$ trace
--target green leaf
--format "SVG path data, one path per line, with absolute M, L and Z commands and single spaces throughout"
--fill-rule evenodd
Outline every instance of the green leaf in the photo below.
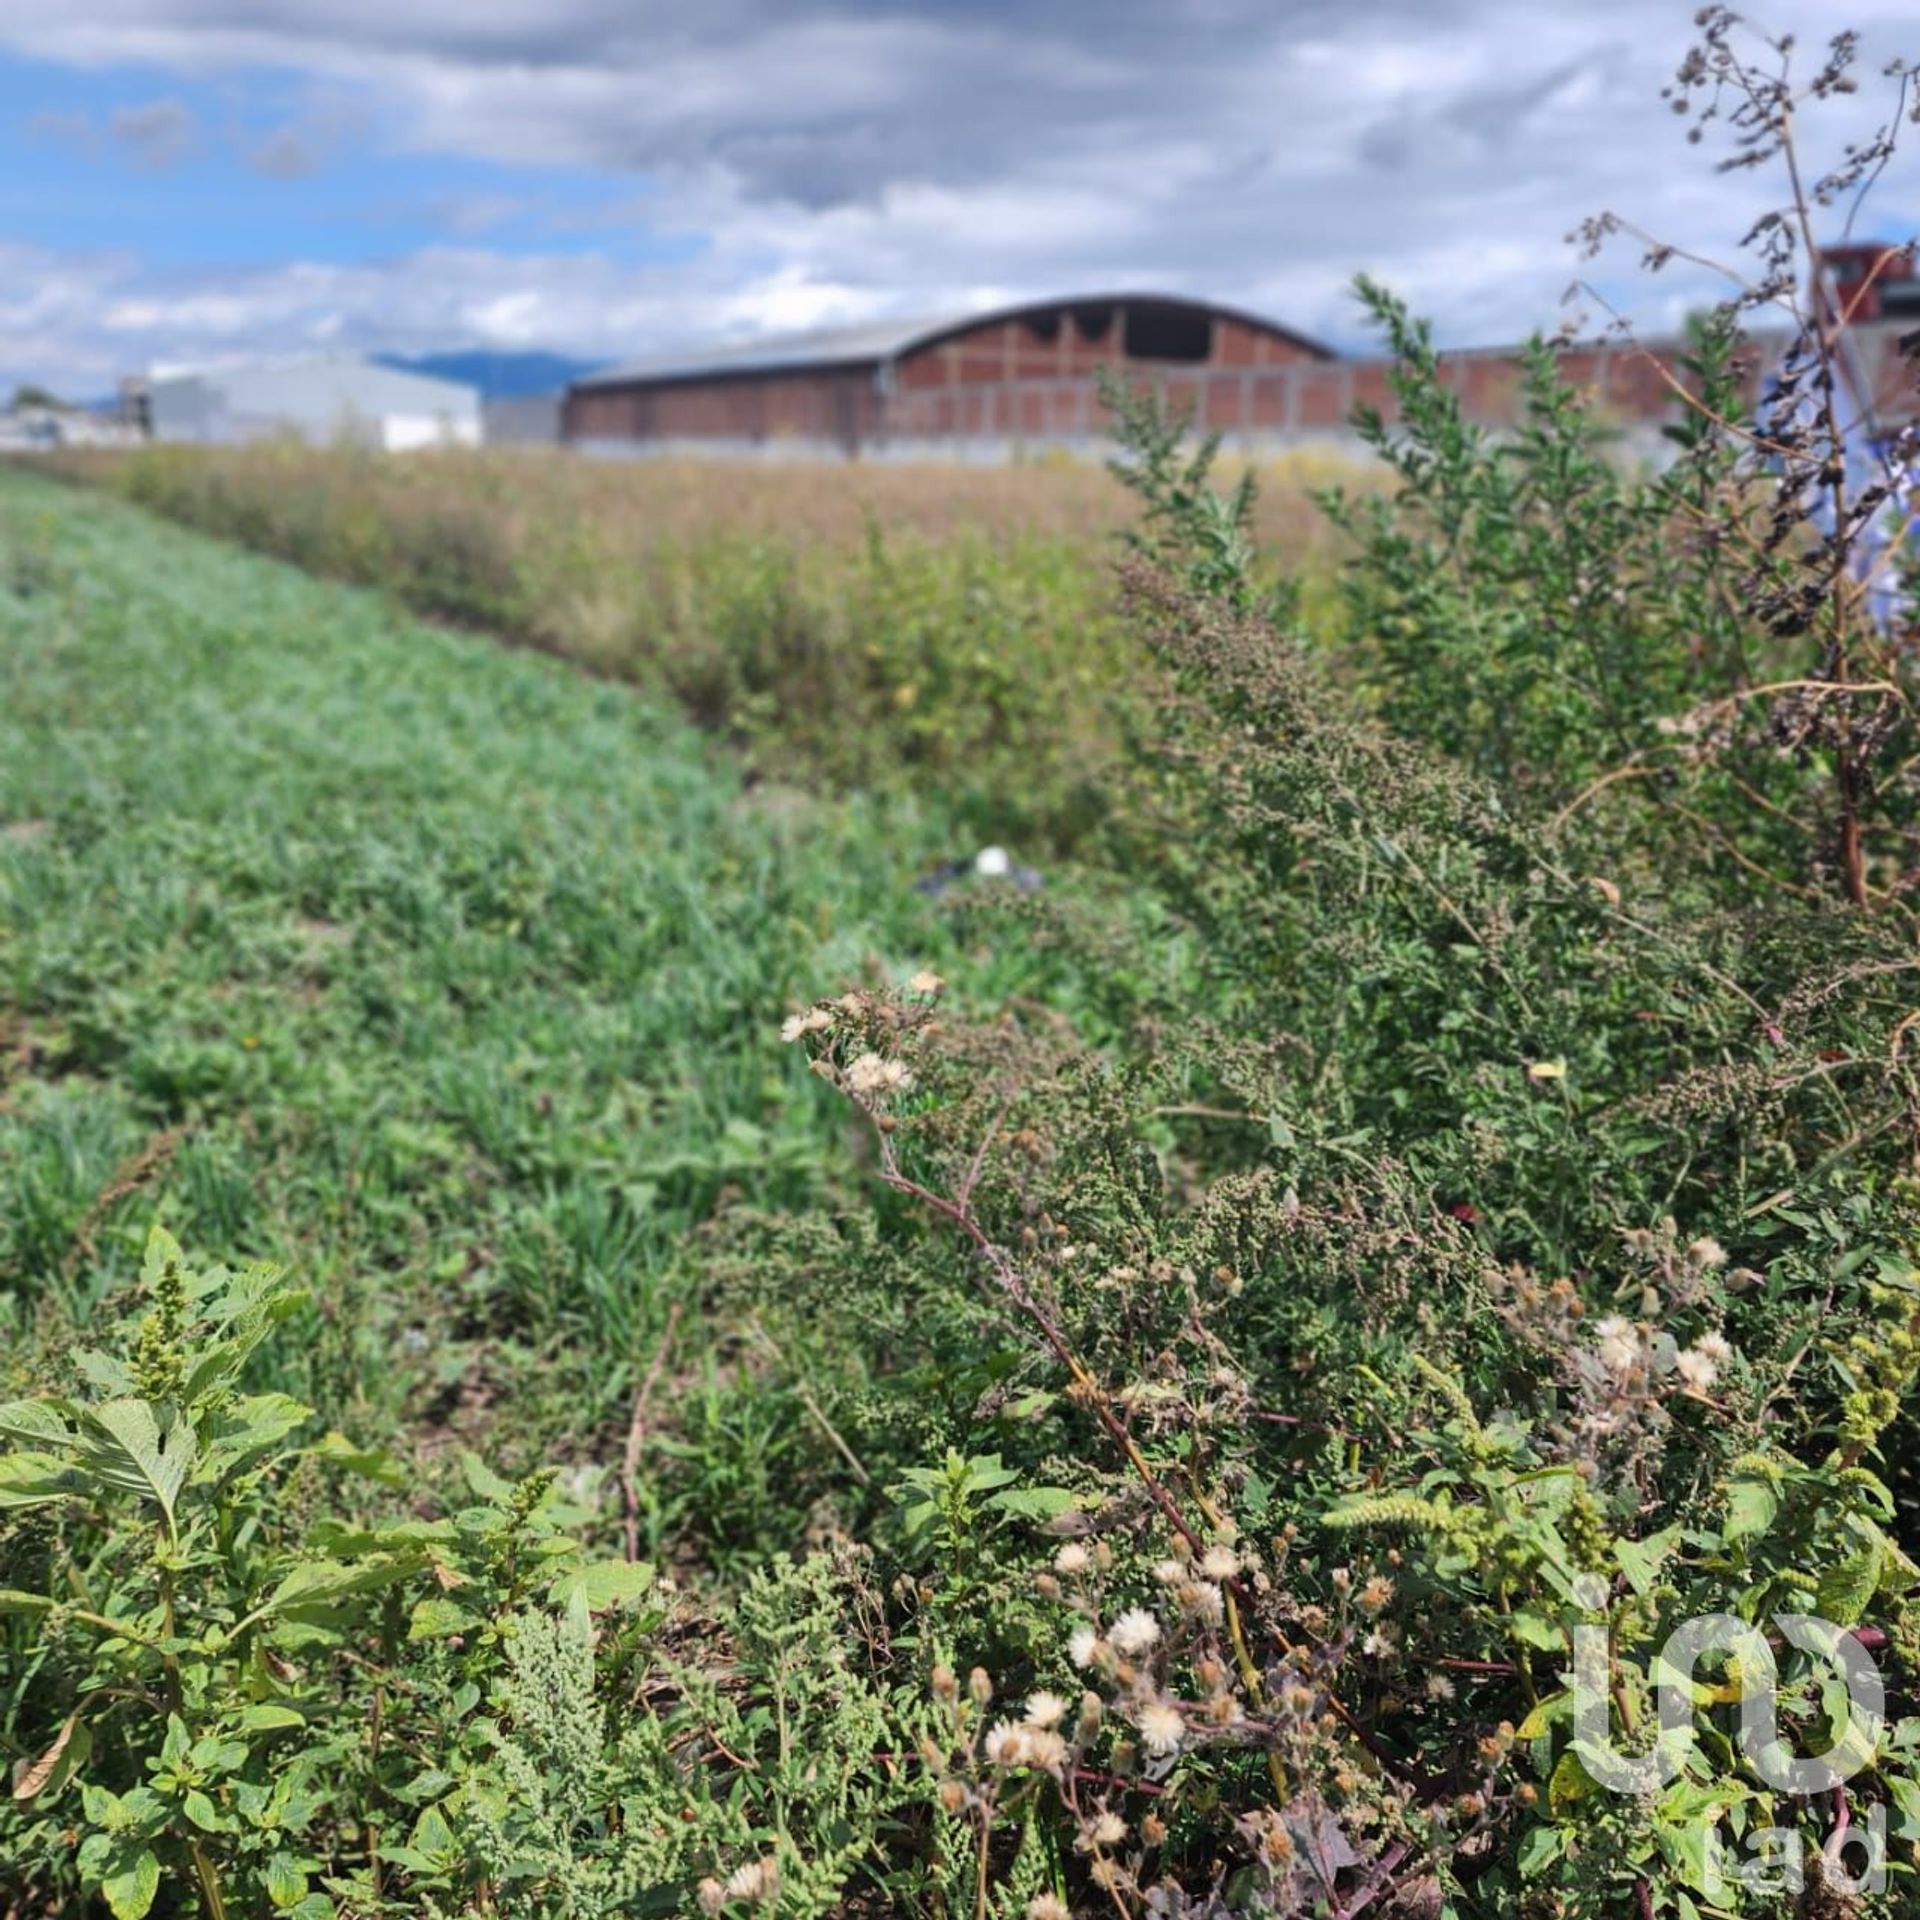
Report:
M 1723 1534 L 1728 1543 L 1764 1534 L 1771 1528 L 1778 1514 L 1779 1498 L 1774 1488 L 1764 1480 L 1742 1479 L 1733 1482 L 1728 1491 L 1728 1509 Z
M 428 1805 L 419 1816 L 411 1837 L 413 1846 L 428 1855 L 444 1858 L 455 1850 L 455 1838 L 451 1827 L 436 1805 Z
M 216 1833 L 226 1830 L 227 1823 L 220 1815 L 207 1795 L 202 1791 L 196 1789 L 185 1792 L 181 1804 L 186 1817 L 196 1826 L 207 1832 Z
M 160 1862 L 151 1848 L 121 1849 L 112 1858 L 100 1881 L 100 1891 L 116 1920 L 143 1920 L 152 1907 L 160 1885 Z
M 1574 1750 L 1570 1748 L 1562 1754 L 1549 1783 L 1549 1808 L 1556 1816 L 1566 1809 L 1600 1792 L 1600 1788 L 1587 1771 Z
M 1877 1541 L 1870 1537 L 1861 1541 L 1851 1552 L 1822 1571 L 1816 1586 L 1815 1614 L 1841 1627 L 1857 1626 L 1880 1583 L 1882 1568 L 1882 1551 Z
M 54 1455 L 29 1450 L 0 1456 L 0 1509 L 19 1509 L 45 1504 L 85 1493 L 88 1484 L 85 1475 L 70 1463 Z
M 72 1429 L 64 1415 L 66 1403 L 43 1398 L 0 1404 L 0 1436 L 35 1443 L 70 1442 L 74 1437 Z
M 196 1404 L 216 1387 L 237 1376 L 250 1356 L 273 1327 L 303 1306 L 309 1297 L 305 1289 L 285 1285 L 281 1268 L 264 1265 L 250 1268 L 231 1283 L 218 1317 L 228 1321 L 225 1337 L 207 1347 L 195 1362 L 182 1393 L 188 1405 Z
M 142 1285 L 151 1289 L 168 1266 L 183 1267 L 187 1263 L 178 1241 L 163 1227 L 156 1223 L 151 1226 L 144 1246 L 141 1274 Z
M 441 1595 L 432 1595 L 419 1600 L 411 1611 L 408 1636 L 410 1642 L 438 1639 L 472 1630 L 481 1624 L 481 1617 L 451 1599 Z
M 1563 1691 L 1545 1697 L 1534 1706 L 1516 1731 L 1516 1740 L 1531 1741 L 1545 1733 L 1554 1722 L 1570 1718 L 1572 1707 L 1571 1693 Z
M 87 1824 L 100 1829 L 106 1829 L 118 1826 L 125 1816 L 120 1797 L 109 1789 L 89 1782 L 82 1782 L 82 1802 Z
M 275 1908 L 284 1911 L 294 1907 L 308 1894 L 307 1874 L 286 1854 L 275 1854 L 268 1863 L 264 1876 L 267 1895 Z
M 1660 1568 L 1681 1541 L 1682 1529 L 1677 1524 L 1639 1541 L 1617 1541 L 1614 1546 L 1615 1558 L 1636 1593 L 1645 1598 L 1657 1582 Z
M 263 1703 L 247 1707 L 240 1715 L 238 1724 L 241 1730 L 247 1732 L 273 1731 L 303 1727 L 306 1723 L 304 1716 L 290 1707 L 273 1703 Z
M 1517 1865 L 1522 1879 L 1535 1879 L 1562 1854 L 1567 1836 L 1561 1828 L 1545 1825 L 1537 1825 L 1529 1830 L 1523 1838 L 1517 1851 Z
M 515 1491 L 514 1485 L 489 1467 L 479 1455 L 469 1450 L 460 1455 L 460 1467 L 469 1489 L 478 1500 L 504 1508 L 510 1502 Z
M 408 1565 L 391 1559 L 354 1564 L 328 1560 L 300 1563 L 288 1571 L 265 1601 L 254 1610 L 262 1616 L 307 1617 L 330 1612 L 347 1598 L 385 1588 L 407 1575 Z
M 82 1462 L 104 1483 L 152 1501 L 160 1507 L 171 1532 L 176 1502 L 195 1461 L 195 1437 L 177 1407 L 133 1399 L 111 1401 L 87 1411 L 80 1446 Z
M 1531 1610 L 1519 1608 L 1506 1618 L 1505 1624 L 1509 1633 L 1529 1646 L 1548 1652 L 1564 1653 L 1568 1644 L 1567 1634 L 1558 1622 Z
M 1010 1490 L 992 1496 L 984 1505 L 1011 1517 L 1035 1519 L 1051 1519 L 1073 1507 L 1077 1498 L 1070 1489 L 1043 1487 Z
M 386 1452 L 359 1448 L 337 1431 L 331 1431 L 310 1450 L 312 1454 L 346 1471 L 388 1486 L 405 1485 L 409 1476 L 404 1465 Z
M 600 1611 L 649 1592 L 655 1584 L 654 1568 L 646 1562 L 598 1561 L 575 1567 L 561 1574 L 549 1589 L 549 1599 L 562 1607 L 580 1598 L 590 1611 Z

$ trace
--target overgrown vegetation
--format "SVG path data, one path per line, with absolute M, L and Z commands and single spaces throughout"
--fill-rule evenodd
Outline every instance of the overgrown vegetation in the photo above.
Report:
M 939 468 L 738 469 L 674 462 L 617 466 L 534 452 L 392 460 L 360 451 L 151 446 L 132 455 L 62 454 L 54 464 L 165 514 L 339 579 L 380 587 L 423 615 L 500 633 L 665 695 L 730 742 L 758 775 L 845 791 L 937 786 L 973 831 L 1043 850 L 1077 845 L 1110 806 L 1125 712 L 1142 662 L 1113 606 L 1108 558 L 1125 499 L 1096 468 L 1063 459 L 994 474 Z M 1310 506 L 1313 482 L 1347 472 L 1347 462 L 1304 455 L 1278 470 L 1265 529 L 1297 563 L 1325 553 L 1333 534 Z
M 1120 567 L 1124 640 L 1142 680 L 1081 866 L 1030 897 L 972 877 L 934 900 L 912 887 L 987 810 L 967 781 L 851 799 L 747 788 L 677 717 L 74 494 L 0 482 L 10 675 L 0 726 L 0 960 L 10 1065 L 0 1097 L 0 1253 L 20 1395 L 0 1410 L 0 1730 L 15 1768 L 0 1846 L 20 1913 L 803 1914 L 1586 1920 L 1906 1914 L 1917 1899 L 1920 1279 L 1911 751 L 1914 627 L 1841 413 L 1837 317 L 1762 221 L 1787 382 L 1742 371 L 1741 304 L 1702 329 L 1678 463 L 1627 473 L 1540 348 L 1525 432 L 1495 444 L 1462 425 L 1415 323 L 1374 293 L 1402 368 L 1387 499 L 1330 503 L 1357 546 L 1337 661 L 1257 562 L 1258 508 L 1147 403 L 1120 404 L 1142 517 Z M 1745 151 L 1780 158 L 1796 115 L 1847 80 L 1845 44 L 1805 88 L 1716 11 L 1681 84 L 1721 92 Z M 1720 1637 L 1681 1675 L 1671 1634 L 1705 1619 Z M 1825 190 L 1842 197 L 1881 157 L 1861 147 Z M 1837 1750 L 1815 1787 L 1782 1764 Z M 1841 1684 L 1871 1657 L 1884 1698 Z

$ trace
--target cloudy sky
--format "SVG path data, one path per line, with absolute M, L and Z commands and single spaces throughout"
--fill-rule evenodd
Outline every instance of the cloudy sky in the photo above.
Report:
M 1761 183 L 1713 175 L 1657 95 L 1690 37 L 1689 0 L 752 0 L 0 0 L 0 387 L 29 376 L 89 394 L 148 361 L 335 344 L 406 352 L 475 345 L 617 357 L 680 343 L 1118 285 L 1211 293 L 1350 346 L 1360 339 L 1347 282 L 1365 267 L 1407 291 L 1451 342 L 1497 342 L 1555 321 L 1575 260 L 1563 237 L 1579 217 L 1609 206 L 1685 241 L 1737 240 Z M 1819 41 L 1845 23 L 1864 30 L 1873 74 L 1892 52 L 1920 53 L 1914 0 L 1782 0 L 1765 18 Z M 1920 137 L 1866 219 L 1874 237 L 1899 237 L 1920 220 Z M 1629 248 L 1607 269 L 1608 285 L 1655 323 L 1696 291 L 1680 280 L 1638 283 Z

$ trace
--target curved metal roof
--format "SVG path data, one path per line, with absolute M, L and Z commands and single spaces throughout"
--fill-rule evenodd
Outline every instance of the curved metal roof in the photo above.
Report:
M 1036 314 L 1070 311 L 1079 307 L 1170 306 L 1203 311 L 1212 317 L 1231 319 L 1283 338 L 1317 358 L 1335 359 L 1333 350 L 1303 334 L 1258 315 L 1214 301 L 1160 293 L 1122 292 L 1059 296 L 995 308 L 766 337 L 718 347 L 638 359 L 591 373 L 573 382 L 571 390 L 694 379 L 875 366 L 974 329 Z

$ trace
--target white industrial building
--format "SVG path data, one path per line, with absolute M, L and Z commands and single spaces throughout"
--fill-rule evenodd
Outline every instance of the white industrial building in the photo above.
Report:
M 440 446 L 477 446 L 483 439 L 481 398 L 475 387 L 381 365 L 352 355 L 324 355 L 245 364 L 155 367 L 147 383 L 144 413 L 154 440 L 235 443 L 292 436 L 313 444 L 347 443 L 394 451 Z

